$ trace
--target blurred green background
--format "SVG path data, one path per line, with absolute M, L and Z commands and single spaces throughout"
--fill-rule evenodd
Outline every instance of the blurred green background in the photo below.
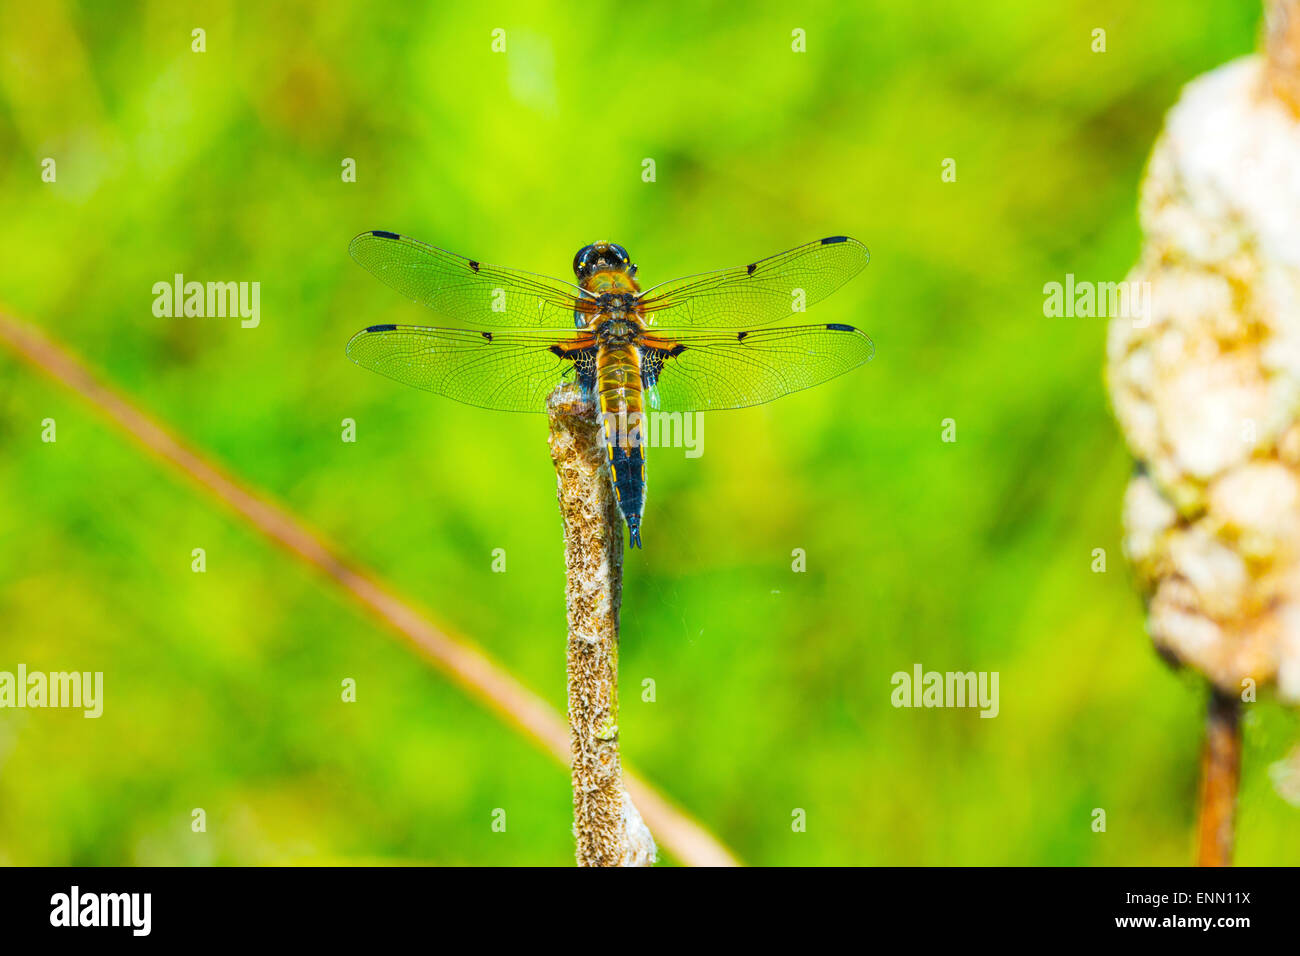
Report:
M 1191 861 L 1203 689 L 1156 659 L 1120 548 L 1118 510 L 1130 466 L 1101 385 L 1105 320 L 1043 318 L 1045 281 L 1121 278 L 1139 251 L 1135 204 L 1145 158 L 1183 83 L 1253 48 L 1259 9 L 1239 2 L 904 4 L 412 4 L 52 3 L 0 5 L 0 302 L 57 336 L 176 430 L 279 499 L 492 655 L 558 708 L 564 708 L 564 602 L 560 527 L 543 417 L 485 412 L 400 386 L 348 363 L 342 346 L 363 325 L 434 320 L 352 263 L 346 245 L 362 229 L 393 229 L 483 260 L 566 277 L 576 248 L 601 237 L 627 245 L 647 282 L 742 263 L 827 234 L 858 236 L 874 254 L 866 273 L 815 310 L 816 321 L 852 322 L 873 335 L 878 356 L 866 369 L 763 408 L 707 416 L 703 458 L 651 451 L 644 551 L 627 557 L 622 636 L 622 753 L 749 864 L 1183 864 Z M 0 670 L 104 670 L 106 703 L 99 721 L 68 711 L 0 710 L 0 862 L 18 864 L 307 863 L 571 864 L 571 799 L 565 770 L 467 698 L 325 583 L 136 449 L 76 398 L 0 354 Z M 1298 736 L 1295 717 L 1267 700 L 1249 710 L 1238 845 L 1240 863 L 1294 863 L 1300 848 L 1300 812 L 1274 793 L 1267 771 Z M 918 662 L 928 670 L 998 670 L 1002 711 L 893 709 L 889 676 Z M 186 279 L 261 282 L 261 324 L 153 316 L 153 282 Z M 339 702 L 344 677 L 358 681 L 358 703 Z M 207 810 L 207 833 L 191 833 L 191 808 Z M 1090 52 L 1092 29 L 1107 30 L 1107 53 Z M 57 420 L 57 444 L 39 441 L 45 417 Z M 194 547 L 207 549 L 207 573 L 191 573 Z M 57 159 L 57 183 L 40 181 L 45 156 Z M 342 419 L 357 420 L 357 443 L 340 441 Z M 956 419 L 957 443 L 939 441 L 944 418 Z M 1107 833 L 1092 832 L 1092 808 L 1107 810 Z M 206 53 L 190 52 L 193 28 L 206 29 Z M 807 551 L 807 573 L 791 572 L 792 549 Z M 791 52 L 792 29 L 806 30 L 807 53 Z M 506 549 L 507 573 L 491 573 L 494 548 Z M 343 158 L 356 159 L 357 182 L 341 181 Z M 1108 553 L 1106 574 L 1089 569 L 1097 547 Z M 507 52 L 491 52 L 493 29 L 506 30 Z M 807 832 L 792 832 L 793 809 L 807 810 Z M 642 182 L 642 159 L 656 160 L 657 182 Z

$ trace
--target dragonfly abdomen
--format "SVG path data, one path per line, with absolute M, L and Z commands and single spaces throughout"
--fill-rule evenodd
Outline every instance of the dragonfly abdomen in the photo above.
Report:
M 645 485 L 645 463 L 643 451 L 643 412 L 641 367 L 640 356 L 635 345 L 602 346 L 597 361 L 597 387 L 613 485 L 618 503 L 629 529 L 629 544 L 640 548 L 640 524 L 644 507 Z

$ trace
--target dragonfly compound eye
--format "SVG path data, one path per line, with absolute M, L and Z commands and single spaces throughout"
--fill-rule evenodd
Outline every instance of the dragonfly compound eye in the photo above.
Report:
M 575 256 L 573 263 L 573 271 L 575 275 L 580 278 L 584 277 L 587 273 L 589 268 L 589 261 L 595 258 L 595 245 L 589 244 L 580 249 Z

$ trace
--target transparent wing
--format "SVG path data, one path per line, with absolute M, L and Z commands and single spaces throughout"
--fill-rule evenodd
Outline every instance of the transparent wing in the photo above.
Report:
M 574 329 L 574 311 L 594 311 L 590 297 L 575 285 L 554 278 L 477 262 L 398 234 L 382 231 L 371 231 L 359 235 L 350 243 L 350 254 L 361 265 L 402 294 L 437 311 L 444 318 L 473 325 L 499 328 Z
M 740 332 L 714 333 L 675 333 L 656 330 L 642 341 L 643 374 L 647 388 L 647 407 L 667 411 L 701 411 L 740 408 L 769 402 L 787 394 L 817 385 L 868 362 L 874 354 L 874 344 L 866 334 L 849 325 L 822 324 Z
M 861 242 L 840 235 L 811 242 L 744 266 L 671 280 L 648 289 L 639 298 L 643 310 L 654 323 L 686 328 L 734 328 L 771 323 L 801 311 L 829 296 L 868 264 L 869 252 Z
M 355 363 L 400 382 L 471 405 L 494 410 L 544 412 L 547 395 L 563 381 L 589 381 L 595 370 L 595 341 L 590 335 L 564 338 L 539 333 L 493 332 L 391 325 L 379 325 L 360 331 L 347 344 L 347 354 Z

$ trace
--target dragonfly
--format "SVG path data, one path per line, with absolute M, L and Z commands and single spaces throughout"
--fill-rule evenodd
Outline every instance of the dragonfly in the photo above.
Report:
M 372 230 L 356 236 L 349 245 L 352 258 L 393 289 L 467 329 L 376 323 L 350 339 L 345 350 L 353 362 L 400 382 L 470 405 L 501 411 L 544 412 L 548 394 L 560 383 L 575 382 L 599 408 L 614 493 L 628 529 L 629 546 L 640 548 L 646 486 L 643 418 L 648 413 L 690 413 L 755 406 L 824 382 L 864 364 L 875 355 L 871 338 L 850 324 L 826 323 L 766 327 L 820 302 L 861 271 L 870 260 L 866 245 L 845 235 L 823 238 L 741 266 L 686 276 L 641 289 L 636 267 L 624 246 L 604 240 L 583 246 L 573 259 L 574 282 L 469 259 L 392 231 Z

